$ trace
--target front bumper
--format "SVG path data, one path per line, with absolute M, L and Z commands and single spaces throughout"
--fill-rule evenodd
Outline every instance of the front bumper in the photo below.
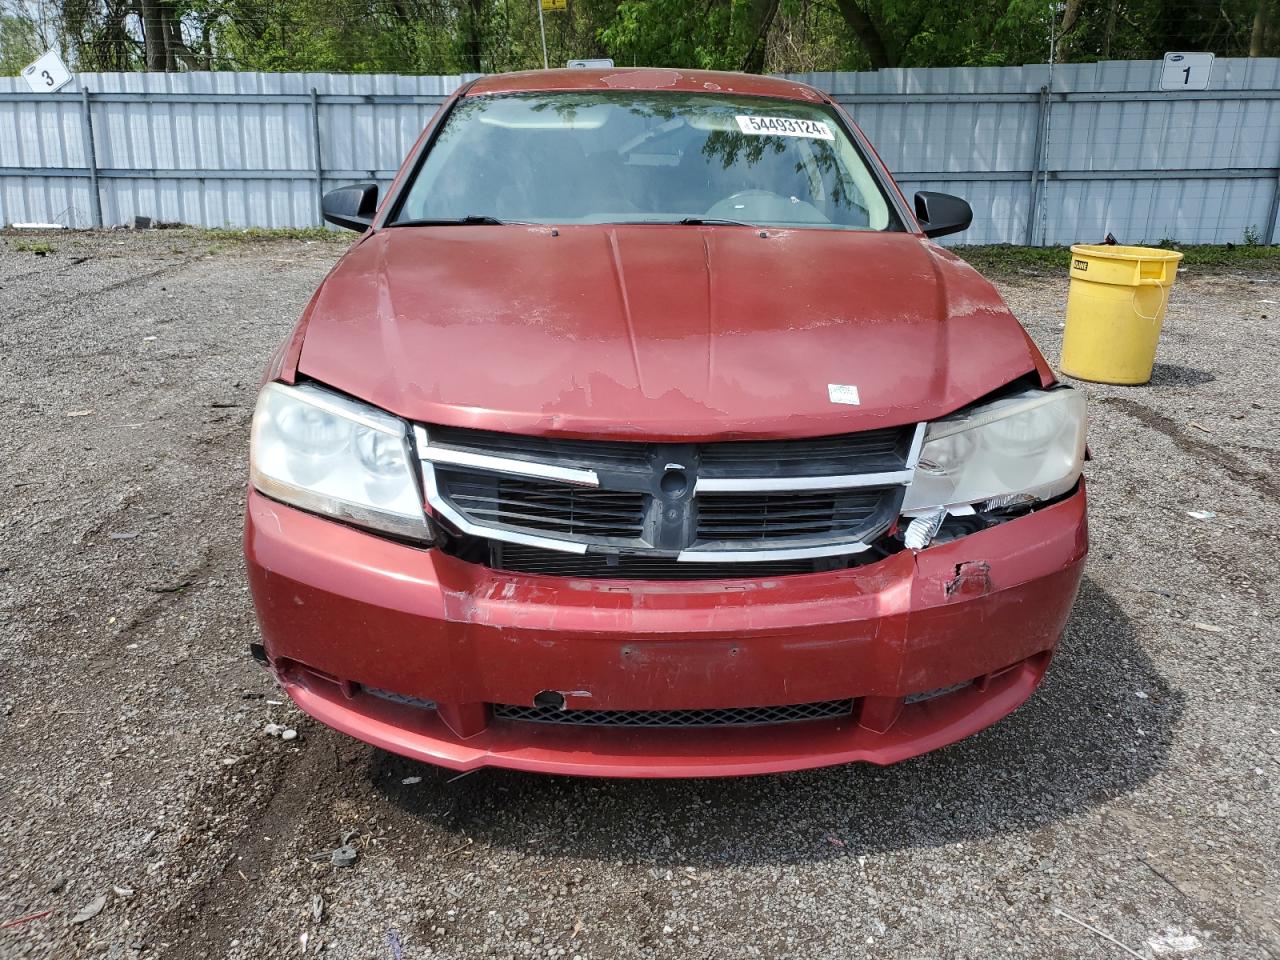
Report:
M 1018 707 L 1041 681 L 1076 594 L 1087 549 L 1084 483 L 1071 496 L 1034 514 L 916 553 L 905 551 L 863 568 L 783 578 L 681 582 L 601 581 L 508 574 L 387 540 L 286 507 L 250 491 L 244 545 L 268 663 L 301 709 L 330 726 L 393 752 L 464 771 L 488 765 L 555 773 L 636 777 L 734 775 L 785 771 L 861 760 L 884 764 L 927 752 L 983 729 Z M 650 711 L 785 705 L 854 698 L 848 716 L 768 726 L 670 728 L 600 727 L 494 719 L 490 704 L 528 705 L 548 690 L 562 697 L 567 710 Z M 958 686 L 962 688 L 921 701 L 917 695 Z

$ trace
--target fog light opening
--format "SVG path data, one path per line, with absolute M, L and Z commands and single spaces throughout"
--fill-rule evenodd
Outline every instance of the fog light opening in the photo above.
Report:
M 565 710 L 565 700 L 564 695 L 556 691 L 545 690 L 535 695 L 533 699 L 533 705 L 536 707 L 560 710 Z

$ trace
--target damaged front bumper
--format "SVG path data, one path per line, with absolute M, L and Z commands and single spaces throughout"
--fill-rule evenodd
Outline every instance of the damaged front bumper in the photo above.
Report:
M 380 538 L 290 508 L 250 492 L 245 551 L 264 642 L 262 655 L 298 706 L 325 724 L 396 753 L 463 771 L 488 765 L 561 774 L 650 777 L 759 774 L 857 761 L 891 763 L 941 747 L 989 726 L 1024 702 L 1043 677 L 1076 595 L 1088 546 L 1083 480 L 1070 496 L 1025 516 L 921 551 L 905 550 L 869 565 L 825 573 L 775 578 L 686 582 L 607 581 L 510 574 Z

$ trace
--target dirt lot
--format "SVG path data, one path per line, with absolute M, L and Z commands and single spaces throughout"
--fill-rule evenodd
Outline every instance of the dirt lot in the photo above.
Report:
M 0 484 L 0 924 L 49 910 L 49 915 L 0 930 L 0 958 L 273 958 L 316 953 L 355 960 L 437 957 L 695 958 L 1280 957 L 1280 689 L 1276 563 L 1280 560 L 1279 271 L 1256 267 L 1185 271 L 1174 296 L 1155 381 L 1145 388 L 1091 387 L 1093 557 L 1061 654 L 1040 694 L 998 727 L 937 754 L 885 770 L 862 766 L 739 781 L 596 782 L 485 772 L 459 779 L 391 757 L 314 725 L 290 707 L 245 653 L 256 629 L 242 569 L 239 536 L 248 424 L 260 369 L 342 247 L 336 242 L 220 242 L 196 233 L 54 237 L 43 256 L 0 238 Z M 1058 355 L 1066 280 L 1013 271 L 1000 285 L 1051 360 Z M 310 858 L 355 830 L 361 857 L 345 870 Z M 269 720 L 298 729 L 291 742 L 263 734 Z

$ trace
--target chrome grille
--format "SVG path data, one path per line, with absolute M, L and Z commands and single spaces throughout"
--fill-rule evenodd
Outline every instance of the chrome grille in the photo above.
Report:
M 923 438 L 923 424 L 811 439 L 722 441 L 705 444 L 582 440 L 505 434 L 448 427 L 415 427 L 428 499 L 447 535 L 446 547 L 472 560 L 492 562 L 494 552 L 484 545 L 498 543 L 609 559 L 595 568 L 603 576 L 625 576 L 621 568 L 641 569 L 636 557 L 649 561 L 659 579 L 672 579 L 671 563 L 703 567 L 690 578 L 714 577 L 713 563 L 752 564 L 851 556 L 869 549 L 897 517 Z M 526 553 L 520 566 L 537 573 Z M 812 572 L 797 565 L 786 572 Z
M 663 710 L 587 710 L 501 704 L 492 704 L 494 719 L 525 722 L 606 727 L 667 727 L 676 728 L 773 725 L 848 716 L 852 712 L 854 700 L 843 699 L 782 706 Z

